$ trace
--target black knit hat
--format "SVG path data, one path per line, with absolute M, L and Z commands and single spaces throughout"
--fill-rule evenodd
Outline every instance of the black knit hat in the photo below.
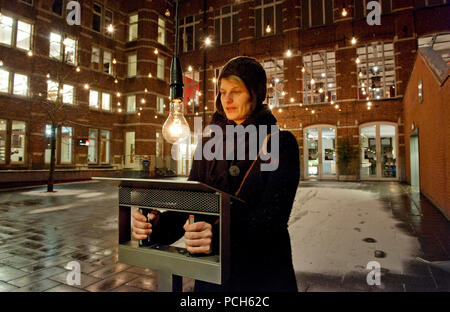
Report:
M 238 56 L 227 62 L 220 72 L 218 80 L 218 84 L 220 84 L 221 79 L 234 75 L 241 78 L 250 94 L 252 103 L 251 111 L 253 112 L 257 107 L 261 106 L 266 97 L 267 87 L 267 78 L 266 73 L 262 65 L 253 58 L 242 56 Z M 216 100 L 216 108 L 222 115 L 224 112 L 220 98 L 221 95 L 219 90 Z

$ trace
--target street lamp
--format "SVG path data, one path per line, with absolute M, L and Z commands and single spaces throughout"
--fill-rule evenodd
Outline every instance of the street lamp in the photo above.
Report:
M 181 66 L 178 56 L 178 10 L 179 0 L 176 1 L 175 19 L 176 23 L 175 27 L 176 31 L 174 51 L 174 55 L 172 59 L 170 71 L 170 110 L 169 115 L 162 128 L 162 133 L 165 140 L 172 144 L 180 141 L 190 134 L 189 126 L 184 116 L 183 89 L 183 78 Z

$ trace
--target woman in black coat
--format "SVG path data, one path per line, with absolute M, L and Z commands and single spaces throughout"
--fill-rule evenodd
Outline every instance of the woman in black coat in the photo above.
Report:
M 292 261 L 290 241 L 287 225 L 299 181 L 299 152 L 296 138 L 289 131 L 277 131 L 276 119 L 266 105 L 262 104 L 266 96 L 266 74 L 263 68 L 255 59 L 247 57 L 238 57 L 229 61 L 223 68 L 218 80 L 219 92 L 216 101 L 216 111 L 210 124 L 218 126 L 223 130 L 223 159 L 208 159 L 194 160 L 188 180 L 202 182 L 223 191 L 237 196 L 244 200 L 247 204 L 234 205 L 231 210 L 230 235 L 230 256 L 231 270 L 230 279 L 222 286 L 199 281 L 195 282 L 195 291 L 298 291 Z M 152 240 L 171 244 L 184 234 L 187 250 L 192 253 L 209 254 L 217 249 L 218 224 L 209 217 L 196 216 L 196 224 L 187 224 L 185 215 L 168 211 L 158 215 L 149 215 L 154 227 L 136 210 L 133 214 L 133 238 L 142 239 L 151 233 Z M 226 143 L 226 125 L 234 126 L 239 125 L 245 126 L 254 125 L 257 132 L 267 129 L 270 135 L 266 137 L 266 144 L 259 142 L 258 151 L 269 153 L 271 157 L 268 161 L 261 158 L 249 159 L 249 146 L 255 142 L 249 142 L 249 137 L 235 137 L 234 157 L 227 156 Z M 245 144 L 245 160 L 237 160 L 237 144 Z M 263 163 L 275 165 L 276 170 L 268 171 L 261 170 Z M 271 150 L 272 138 L 279 143 L 278 153 Z M 203 138 L 204 144 L 211 138 Z

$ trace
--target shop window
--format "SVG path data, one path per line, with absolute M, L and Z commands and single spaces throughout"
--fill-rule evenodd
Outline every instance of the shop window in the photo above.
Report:
M 282 0 L 255 0 L 255 18 L 256 24 L 255 29 L 257 38 L 260 37 L 267 36 L 275 34 L 282 34 Z M 271 30 L 269 33 L 267 30 L 267 25 L 270 25 Z
M 11 149 L 10 160 L 11 164 L 25 164 L 25 155 L 26 133 L 26 123 L 21 121 L 12 121 L 11 144 Z
M 163 80 L 165 80 L 165 59 L 161 57 L 158 57 L 157 60 L 157 78 Z
M 304 104 L 313 104 L 329 102 L 336 100 L 336 76 L 335 53 L 334 51 L 320 51 L 318 52 L 308 53 L 303 56 L 303 65 L 304 71 L 302 68 L 304 80 Z
M 302 0 L 302 24 L 304 28 L 321 26 L 325 25 L 329 25 L 333 23 L 333 0 Z
M 129 18 L 128 37 L 128 41 L 133 41 L 138 39 L 138 14 L 136 13 L 137 14 L 130 15 Z
M 7 129 L 7 121 L 2 119 L 0 119 L 0 164 L 5 164 L 6 160 L 6 147 Z
M 395 84 L 396 84 L 395 75 L 395 63 L 394 48 L 392 43 L 374 42 L 357 48 L 357 56 L 360 61 L 357 65 L 358 77 L 358 95 L 360 100 L 373 99 L 381 99 L 395 97 L 396 93 Z
M 158 43 L 165 45 L 166 43 L 166 28 L 165 24 L 166 24 L 164 19 L 160 17 L 158 17 Z
M 225 6 L 215 11 L 214 23 L 215 31 L 215 42 L 220 45 L 234 42 L 238 42 L 238 11 L 237 6 Z
M 101 130 L 100 143 L 100 160 L 101 164 L 109 164 L 110 162 L 110 131 L 105 130 Z
M 127 97 L 127 111 L 128 113 L 132 113 L 136 112 L 136 95 L 132 95 Z
M 136 53 L 128 56 L 128 77 L 135 77 L 137 74 L 137 55 Z
M 98 130 L 96 129 L 89 129 L 89 138 L 88 157 L 88 163 L 91 164 L 97 164 L 98 162 Z
M 73 128 L 71 127 L 67 127 L 63 126 L 61 129 L 61 164 L 68 164 L 72 163 L 73 141 Z
M 199 42 L 200 30 L 200 16 L 188 16 L 184 18 L 179 21 L 179 46 L 181 52 L 189 52 L 199 48 L 200 46 Z

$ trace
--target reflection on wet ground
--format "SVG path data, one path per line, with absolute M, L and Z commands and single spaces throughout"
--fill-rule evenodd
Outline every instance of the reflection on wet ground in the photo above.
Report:
M 0 192 L 0 291 L 155 291 L 157 287 L 157 273 L 152 270 L 134 267 L 118 263 L 117 246 L 117 210 L 118 204 L 116 187 L 107 183 L 94 183 L 70 184 L 56 186 L 56 193 L 47 193 L 44 188 L 3 192 Z M 423 197 L 411 193 L 408 186 L 397 183 L 360 183 L 302 182 L 300 188 L 332 187 L 341 190 L 355 189 L 376 194 L 383 210 L 391 214 L 395 219 L 395 230 L 419 240 L 421 251 L 417 256 L 432 261 L 449 259 L 450 245 L 450 224 L 435 207 Z M 402 274 L 381 268 L 381 276 L 384 285 L 377 291 L 423 291 L 450 290 L 449 275 L 441 270 L 413 260 L 403 264 L 404 269 Z M 318 273 L 302 274 L 300 291 L 343 291 L 350 290 L 373 291 L 369 286 L 363 286 L 356 282 L 366 278 L 365 273 L 349 272 L 339 277 Z M 361 243 L 375 247 L 379 238 L 374 234 L 365 235 L 362 231 L 369 221 L 360 211 L 359 221 L 348 226 Z M 81 266 L 81 285 L 68 285 L 66 277 L 70 268 L 67 264 L 75 259 Z M 373 248 L 373 258 L 383 260 L 391 256 L 385 249 Z M 184 279 L 184 290 L 193 290 L 193 281 L 190 279 Z M 299 220 L 305 217 L 308 212 L 300 212 L 292 219 Z M 338 217 L 329 212 L 328 217 Z M 361 267 L 359 271 L 364 271 L 366 267 Z

